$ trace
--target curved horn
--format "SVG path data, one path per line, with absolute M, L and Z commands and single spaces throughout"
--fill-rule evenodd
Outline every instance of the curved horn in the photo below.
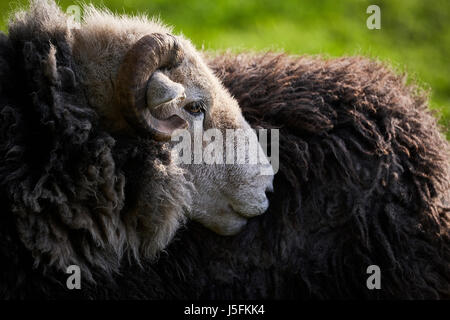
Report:
M 186 128 L 187 122 L 176 115 L 174 115 L 164 120 L 156 119 L 151 113 L 146 102 L 146 98 L 147 84 L 151 76 L 158 68 L 167 67 L 169 68 L 174 67 L 182 61 L 183 57 L 183 53 L 176 39 L 172 35 L 155 33 L 150 35 L 147 35 L 138 40 L 126 54 L 118 70 L 116 86 L 116 102 L 126 120 L 135 128 L 151 135 L 156 139 L 162 141 L 170 140 L 173 130 Z

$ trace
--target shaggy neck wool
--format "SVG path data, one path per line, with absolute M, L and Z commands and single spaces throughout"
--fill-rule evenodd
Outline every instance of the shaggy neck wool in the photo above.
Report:
M 30 11 L 19 12 L 9 27 L 9 37 L 1 37 L 0 58 L 1 103 L 0 118 L 1 143 L 0 186 L 8 200 L 10 213 L 3 213 L 14 217 L 9 223 L 10 233 L 16 230 L 23 245 L 32 253 L 35 265 L 45 269 L 51 265 L 65 272 L 67 266 L 75 264 L 81 267 L 88 278 L 95 269 L 108 273 L 117 272 L 124 253 L 139 260 L 141 256 L 152 258 L 167 245 L 184 220 L 184 214 L 190 204 L 190 187 L 181 170 L 172 164 L 167 146 L 147 139 L 133 139 L 110 135 L 99 126 L 98 117 L 87 101 L 85 88 L 80 83 L 70 44 L 71 31 L 67 27 L 66 18 L 53 2 L 32 1 Z

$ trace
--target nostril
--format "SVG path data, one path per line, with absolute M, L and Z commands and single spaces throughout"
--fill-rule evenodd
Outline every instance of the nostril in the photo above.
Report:
M 271 183 L 268 187 L 267 185 L 265 192 L 268 193 L 273 193 L 274 191 L 273 185 Z

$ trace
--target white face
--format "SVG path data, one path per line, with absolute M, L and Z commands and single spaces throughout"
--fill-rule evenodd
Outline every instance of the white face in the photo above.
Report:
M 189 216 L 217 233 L 224 235 L 232 235 L 237 233 L 245 226 L 247 219 L 262 214 L 267 210 L 269 203 L 265 192 L 272 190 L 273 176 L 273 171 L 270 164 L 247 164 L 225 164 L 225 158 L 221 164 L 208 164 L 203 160 L 197 164 L 180 164 L 186 171 L 196 190 L 193 206 Z M 157 77 L 163 78 L 167 85 L 172 88 L 171 98 L 176 98 L 155 108 L 152 112 L 156 117 L 165 118 L 175 114 L 186 120 L 189 125 L 188 130 L 193 140 L 195 135 L 194 130 L 203 131 L 213 128 L 218 129 L 222 134 L 225 145 L 226 129 L 251 129 L 242 115 L 237 103 L 223 87 L 190 45 L 186 44 L 186 57 L 184 62 L 178 67 L 172 70 L 161 70 Z M 237 152 L 236 140 L 232 147 Z M 251 135 L 256 139 L 256 135 L 253 131 Z M 208 144 L 202 143 L 202 149 Z M 263 150 L 258 150 L 261 155 Z M 262 148 L 257 144 L 258 149 Z
M 272 189 L 273 174 L 261 175 L 261 164 L 225 164 L 225 160 L 222 164 L 207 164 L 203 162 L 199 164 L 186 164 L 182 165 L 190 174 L 196 189 L 196 193 L 190 217 L 216 232 L 223 235 L 232 235 L 237 233 L 245 226 L 247 219 L 264 213 L 269 205 L 265 192 Z M 194 136 L 193 128 L 204 130 L 207 113 L 195 116 L 188 114 L 184 115 L 184 119 L 188 121 L 191 136 Z M 250 128 L 246 121 L 240 116 L 240 128 Z M 232 147 L 236 152 L 236 142 Z M 272 173 L 271 166 L 267 165 Z M 183 110 L 184 113 L 189 113 Z

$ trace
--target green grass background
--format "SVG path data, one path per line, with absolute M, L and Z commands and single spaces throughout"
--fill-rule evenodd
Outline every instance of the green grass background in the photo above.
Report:
M 399 72 L 407 71 L 409 79 L 419 83 L 421 87 L 429 91 L 431 99 L 431 108 L 435 110 L 450 141 L 450 83 L 449 70 L 450 48 L 450 1 L 446 0 L 424 1 L 420 0 L 375 1 L 355 0 L 344 1 L 330 0 L 303 1 L 299 0 L 223 0 L 216 1 L 196 0 L 94 0 L 91 2 L 108 7 L 111 11 L 132 13 L 145 12 L 151 15 L 159 15 L 163 21 L 174 26 L 177 32 L 182 32 L 200 48 L 217 50 L 230 49 L 237 52 L 244 50 L 265 50 L 284 51 L 294 54 L 321 54 L 327 57 L 334 57 L 346 55 L 363 55 L 389 62 Z M 366 26 L 367 13 L 366 8 L 372 4 L 377 4 L 381 9 L 381 30 L 369 30 Z M 25 4 L 26 0 L 7 1 L 1 0 L 0 5 L 1 18 L 0 29 L 6 31 L 8 13 L 18 6 Z M 62 0 L 58 2 L 64 10 L 77 2 Z

